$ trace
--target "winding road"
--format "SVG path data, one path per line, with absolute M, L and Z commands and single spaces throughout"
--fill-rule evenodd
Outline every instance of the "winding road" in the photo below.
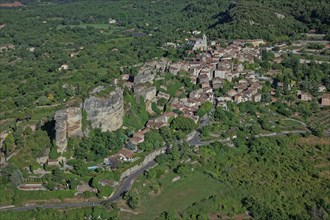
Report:
M 70 208 L 85 207 L 100 206 L 105 202 L 113 202 L 119 199 L 125 192 L 129 191 L 129 190 L 136 178 L 137 177 L 145 171 L 152 167 L 156 165 L 156 161 L 152 161 L 150 162 L 140 169 L 133 173 L 122 181 L 118 188 L 118 189 L 114 195 L 107 199 L 93 202 L 70 203 L 51 204 L 39 205 L 35 205 L 19 207 L 7 206 L 9 207 L 0 207 L 0 211 L 24 211 L 39 208 L 53 208 L 57 209 Z

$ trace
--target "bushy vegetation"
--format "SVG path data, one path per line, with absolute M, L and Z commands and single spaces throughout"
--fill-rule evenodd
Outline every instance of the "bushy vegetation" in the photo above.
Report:
M 156 178 L 156 171 L 151 170 L 145 175 L 146 179 L 141 177 L 140 182 L 135 184 L 134 190 L 139 190 L 135 193 L 144 194 L 140 198 L 138 207 L 145 204 L 153 206 L 153 210 L 141 208 L 142 213 L 136 215 L 136 219 L 153 216 L 159 216 L 164 211 L 160 219 L 167 219 L 166 216 L 176 215 L 178 219 L 205 219 L 216 213 L 220 219 L 226 216 L 232 217 L 248 210 L 253 219 L 313 219 L 319 217 L 326 220 L 329 216 L 328 193 L 329 192 L 327 174 L 329 167 L 327 156 L 329 149 L 329 141 L 325 139 L 323 144 L 314 143 L 314 138 L 293 137 L 266 138 L 252 139 L 234 148 L 225 146 L 219 143 L 215 143 L 209 146 L 200 147 L 197 158 L 191 150 L 178 151 L 174 149 L 166 155 L 162 155 L 157 161 L 161 161 L 163 157 L 168 157 L 165 164 L 161 163 L 159 169 L 166 169 L 171 170 L 182 178 L 178 182 L 170 182 L 174 176 L 170 172 Z M 165 198 L 174 200 L 179 193 L 181 200 L 186 200 L 193 187 L 201 180 L 206 180 L 210 184 L 214 179 L 218 183 L 208 190 L 212 195 L 199 200 L 199 193 L 195 194 L 196 199 L 190 206 L 182 210 L 187 203 L 178 203 L 175 207 L 169 203 L 164 203 Z M 156 197 L 150 197 L 145 195 L 155 183 L 161 186 Z M 190 163 L 183 163 L 187 157 L 197 161 L 202 165 L 192 169 Z M 174 194 L 176 187 L 180 187 L 180 191 Z M 185 181 L 193 178 L 193 182 Z M 163 205 L 158 207 L 158 202 Z M 202 172 L 203 176 L 199 176 Z M 156 209 L 158 213 L 154 213 Z
M 2 212 L 1 215 L 3 219 L 42 219 L 40 220 L 52 219 L 56 220 L 65 219 L 72 220 L 88 218 L 94 220 L 99 219 L 103 220 L 108 219 L 118 219 L 119 208 L 115 207 L 113 208 L 110 206 L 109 208 L 101 207 L 89 207 L 74 209 L 63 211 L 52 209 L 39 209 L 28 211 L 18 212 L 12 213 L 14 212 Z

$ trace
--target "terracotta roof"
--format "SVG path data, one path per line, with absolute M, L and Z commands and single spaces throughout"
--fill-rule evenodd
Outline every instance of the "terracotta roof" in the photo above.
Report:
M 122 148 L 117 154 L 121 155 L 127 158 L 131 158 L 135 153 L 132 151 L 126 148 Z

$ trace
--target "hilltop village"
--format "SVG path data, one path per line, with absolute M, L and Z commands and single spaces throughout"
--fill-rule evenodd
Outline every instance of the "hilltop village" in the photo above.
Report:
M 84 101 L 83 107 L 73 107 L 57 112 L 55 116 L 56 143 L 59 153 L 63 153 L 67 145 L 67 138 L 77 136 L 83 136 L 81 121 L 82 108 L 87 114 L 87 120 L 91 121 L 92 128 L 101 128 L 102 131 L 113 131 L 118 129 L 123 125 L 124 109 L 123 89 L 131 90 L 137 99 L 142 97 L 146 104 L 146 108 L 152 116 L 156 114 L 152 109 L 152 103 L 156 103 L 160 100 L 164 100 L 170 108 L 160 115 L 152 118 L 148 121 L 143 129 L 135 132 L 129 140 L 128 144 L 136 147 L 132 148 L 137 152 L 139 144 L 143 143 L 145 134 L 152 129 L 159 129 L 163 127 L 168 126 L 170 122 L 180 114 L 184 117 L 192 120 L 198 125 L 200 118 L 196 113 L 200 106 L 207 102 L 212 103 L 213 107 L 220 106 L 227 110 L 227 102 L 230 101 L 237 103 L 249 101 L 254 102 L 261 102 L 261 97 L 262 79 L 253 71 L 244 70 L 243 62 L 251 64 L 256 59 L 261 59 L 261 54 L 259 45 L 265 43 L 261 40 L 241 41 L 235 41 L 226 48 L 221 48 L 218 44 L 211 47 L 207 47 L 207 42 L 205 34 L 202 39 L 190 40 L 189 44 L 193 49 L 189 53 L 197 55 L 186 60 L 173 63 L 165 59 L 145 63 L 139 70 L 136 76 L 132 76 L 128 74 L 123 74 L 121 78 L 113 81 L 116 88 L 107 98 L 97 97 L 98 92 L 99 93 L 106 88 L 97 88 L 90 93 L 90 97 Z M 154 84 L 158 81 L 164 79 L 164 74 L 171 74 L 175 76 L 181 73 L 185 73 L 189 78 L 196 89 L 192 90 L 187 97 L 172 97 L 166 91 L 166 85 L 161 85 L 159 91 Z M 125 148 L 111 158 L 121 157 L 125 162 L 129 160 L 134 153 Z M 226 82 L 232 82 L 235 80 L 234 87 L 225 94 L 218 96 L 216 94 L 219 89 L 223 87 Z M 252 43 L 252 47 L 242 47 L 247 43 Z
M 265 93 L 263 87 L 273 85 L 277 88 L 290 90 L 296 85 L 274 80 L 274 69 L 262 74 L 249 67 L 261 60 L 263 51 L 270 51 L 275 47 L 267 47 L 266 42 L 260 39 L 252 40 L 235 40 L 225 46 L 215 41 L 208 42 L 206 35 L 201 38 L 195 38 L 187 39 L 188 49 L 184 60 L 174 62 L 164 58 L 153 60 L 137 66 L 138 70 L 133 74 L 125 73 L 127 67 L 121 68 L 124 74 L 112 81 L 111 86 L 97 86 L 82 103 L 68 104 L 66 109 L 57 111 L 54 117 L 54 141 L 57 153 L 46 150 L 42 157 L 37 158 L 37 163 L 41 166 L 58 167 L 67 171 L 78 168 L 67 162 L 75 159 L 68 155 L 69 141 L 75 138 L 88 138 L 92 129 L 98 129 L 102 132 L 114 132 L 127 129 L 124 125 L 125 116 L 130 116 L 130 112 L 133 107 L 133 101 L 126 98 L 130 95 L 134 98 L 137 105 L 143 104 L 148 114 L 148 118 L 143 127 L 133 130 L 123 142 L 103 158 L 103 163 L 89 163 L 88 170 L 104 169 L 115 171 L 121 166 L 120 180 L 130 175 L 166 151 L 171 145 L 160 142 L 156 142 L 158 150 L 141 148 L 144 144 L 147 135 L 167 127 L 175 130 L 173 123 L 176 119 L 181 125 L 192 123 L 194 128 L 180 137 L 185 140 L 193 147 L 203 146 L 197 131 L 210 124 L 211 115 L 217 109 L 221 109 L 225 112 L 229 110 L 228 105 L 237 105 L 244 102 L 253 103 L 263 102 L 264 106 L 277 102 L 279 95 L 278 89 L 272 88 Z M 44 190 L 49 189 L 44 184 L 21 181 L 17 186 L 19 190 Z M 325 85 L 318 85 L 318 91 L 321 95 L 317 98 L 320 106 L 330 106 L 330 95 L 326 93 Z M 218 136 L 222 131 L 225 138 L 224 141 L 231 141 L 238 137 L 235 128 L 228 128 L 213 135 Z M 315 99 L 311 94 L 297 90 L 296 97 L 299 101 L 310 102 Z M 81 182 L 77 189 L 81 194 L 85 191 L 94 192 L 95 189 L 90 187 L 86 182 Z M 33 170 L 33 174 L 40 178 L 50 172 L 40 168 Z M 182 82 L 179 87 L 173 87 L 179 78 Z M 111 181 L 107 179 L 103 179 L 98 183 L 100 188 L 104 181 Z M 6 165 L 6 158 L 2 155 L 2 164 Z M 149 142 L 157 141 L 150 136 Z M 119 183 L 111 182 L 111 186 Z M 279 59 L 280 54 L 273 59 Z M 259 135 L 274 135 L 272 134 L 258 134 Z M 307 132 L 298 130 L 293 132 Z M 62 68 L 69 69 L 68 65 Z M 241 118 L 240 123 L 244 123 Z M 4 138 L 7 134 L 3 134 Z
M 265 82 L 274 83 L 273 78 L 245 68 L 245 66 L 254 64 L 255 60 L 261 60 L 261 50 L 266 48 L 264 40 L 236 40 L 224 48 L 214 41 L 208 43 L 207 38 L 204 34 L 200 39 L 193 38 L 188 40 L 188 46 L 192 49 L 187 52 L 189 56 L 182 61 L 172 62 L 164 58 L 147 62 L 140 67 L 136 75 L 124 74 L 119 79 L 115 79 L 109 93 L 109 88 L 99 87 L 90 92 L 90 96 L 78 107 L 72 107 L 56 112 L 55 117 L 55 141 L 58 153 L 62 154 L 67 150 L 68 138 L 88 136 L 88 130 L 83 131 L 83 119 L 82 112 L 86 112 L 86 120 L 91 122 L 91 128 L 99 128 L 103 131 L 114 131 L 123 127 L 123 119 L 129 103 L 125 103 L 123 91 L 131 91 L 137 100 L 143 98 L 147 110 L 151 117 L 146 123 L 144 128 L 135 131 L 120 151 L 104 159 L 104 165 L 116 164 L 118 159 L 125 162 L 134 161 L 133 157 L 139 150 L 139 145 L 144 142 L 146 134 L 152 130 L 158 130 L 169 125 L 173 120 L 179 116 L 190 119 L 197 125 L 203 120 L 197 113 L 203 104 L 211 103 L 213 109 L 220 107 L 225 110 L 229 109 L 226 103 L 230 102 L 234 103 L 251 102 L 257 103 L 262 101 L 262 89 Z M 167 74 L 177 77 L 182 74 L 189 79 L 193 87 L 188 93 L 184 88 L 180 88 L 172 95 L 167 92 L 167 82 L 163 83 Z M 68 160 L 62 156 L 57 159 L 49 159 L 46 155 L 38 161 L 52 165 Z M 297 90 L 297 98 L 303 101 L 312 101 L 312 95 Z M 329 105 L 329 94 L 324 94 L 320 100 L 321 105 L 325 106 Z M 268 102 L 276 102 L 275 89 L 272 89 L 269 94 L 271 98 Z M 320 85 L 319 92 L 325 92 L 324 86 Z M 277 82 L 279 87 L 283 87 L 283 82 Z M 155 111 L 164 112 L 157 115 Z M 222 90 L 229 85 L 230 89 Z M 103 92 L 106 96 L 99 95 Z M 168 106 L 165 110 L 164 103 Z
M 329 192 L 330 166 L 330 13 L 329 0 L 308 1 L 262 0 L 221 1 L 217 0 L 134 1 L 130 0 L 46 0 L 0 0 L 0 7 L 0 213 L 0 219 L 73 219 L 96 220 L 139 219 L 143 220 L 230 219 L 330 219 Z

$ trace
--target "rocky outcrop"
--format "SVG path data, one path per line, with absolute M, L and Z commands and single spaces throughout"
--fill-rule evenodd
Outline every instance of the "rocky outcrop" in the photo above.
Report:
M 153 81 L 155 77 L 155 75 L 151 73 L 152 69 L 150 68 L 146 69 L 145 68 L 143 73 L 140 73 L 134 77 L 134 83 L 136 84 L 145 83 L 150 82 L 148 83 L 153 83 Z
M 5 140 L 9 133 L 10 132 L 2 132 L 4 133 L 0 133 L 0 150 L 2 148 L 4 140 Z
M 157 61 L 156 60 L 149 62 L 145 63 L 139 70 L 138 74 L 134 77 L 134 83 L 137 84 L 151 83 L 152 84 L 154 80 L 156 74 L 160 72 L 162 73 L 168 70 L 170 66 L 171 63 L 167 60 L 166 59 L 162 59 Z
M 118 129 L 122 126 L 123 122 L 124 112 L 124 103 L 123 92 L 121 89 L 117 89 L 112 92 L 106 97 L 100 97 L 92 96 L 88 98 L 84 101 L 84 109 L 87 113 L 87 120 L 91 121 L 92 127 L 95 128 L 101 128 L 102 131 L 113 131 Z
M 151 102 L 155 101 L 157 91 L 155 86 L 140 85 L 135 87 L 134 88 L 134 94 L 136 98 L 139 97 L 143 97 L 146 102 Z
M 68 138 L 71 137 L 79 137 L 83 136 L 82 129 L 82 117 L 81 108 L 79 107 L 73 107 L 63 110 L 57 111 L 54 118 L 55 122 L 55 141 L 57 148 L 58 153 L 62 153 L 66 151 Z
M 67 119 L 67 133 L 68 137 L 73 137 L 82 136 L 82 117 L 81 108 L 79 107 L 72 107 L 74 108 L 70 108 L 66 109 Z
M 2 152 L 0 152 L 0 166 L 4 164 L 6 161 L 5 154 Z
M 66 112 L 65 110 L 61 110 L 56 112 L 54 117 L 55 123 L 55 136 L 56 134 L 55 142 L 57 147 L 57 151 L 60 153 L 62 153 L 66 150 L 67 146 L 67 134 L 66 136 L 67 130 L 67 122 L 66 124 L 67 117 Z

